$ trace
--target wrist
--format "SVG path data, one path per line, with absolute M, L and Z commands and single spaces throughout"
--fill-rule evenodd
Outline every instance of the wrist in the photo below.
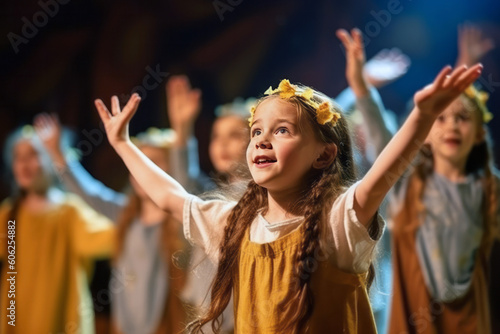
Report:
M 417 106 L 415 106 L 409 116 L 410 117 L 415 121 L 422 125 L 431 127 L 435 120 L 437 119 L 438 115 L 433 113 L 427 112 L 423 110 Z
M 121 153 L 129 148 L 133 145 L 134 145 L 130 139 L 129 137 L 128 139 L 119 141 L 111 144 L 113 148 L 118 154 L 119 155 L 121 155 Z
M 350 80 L 349 81 L 349 85 L 351 88 L 354 94 L 357 98 L 361 98 L 367 96 L 369 93 L 369 89 L 368 85 L 365 81 L 365 80 L 361 78 L 362 79 Z
M 55 149 L 48 149 L 47 151 L 49 155 L 55 164 L 60 165 L 66 165 L 66 160 L 63 153 L 62 152 L 59 148 Z
M 191 125 L 186 125 L 188 126 L 177 127 L 174 129 L 176 134 L 176 144 L 174 144 L 178 147 L 183 147 L 187 146 L 187 141 L 193 136 L 194 132 L 194 127 Z

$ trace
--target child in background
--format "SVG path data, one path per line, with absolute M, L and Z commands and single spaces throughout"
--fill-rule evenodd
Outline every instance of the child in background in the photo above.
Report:
M 97 211 L 105 215 L 117 224 L 118 235 L 113 264 L 113 272 L 110 284 L 110 289 L 112 304 L 112 332 L 118 334 L 178 333 L 185 327 L 186 315 L 180 295 L 186 281 L 186 275 L 182 265 L 174 257 L 182 254 L 186 247 L 179 222 L 173 222 L 172 217 L 157 207 L 149 198 L 134 178 L 130 177 L 132 188 L 127 195 L 114 191 L 95 179 L 75 160 L 68 159 L 61 151 L 59 141 L 61 127 L 55 115 L 40 114 L 35 121 L 36 128 L 43 138 L 43 142 L 53 161 L 61 180 L 68 190 L 79 195 Z M 151 129 L 136 136 L 133 141 L 155 164 L 164 170 L 171 171 L 170 162 L 182 158 L 185 152 L 175 149 L 176 143 L 184 147 L 189 129 L 176 127 L 177 132 L 170 130 Z M 177 110 L 179 114 L 186 110 Z
M 234 188 L 245 172 L 242 166 L 246 166 L 245 151 L 248 145 L 249 131 L 247 118 L 250 105 L 255 103 L 255 99 L 244 100 L 238 97 L 234 102 L 216 107 L 215 113 L 217 117 L 212 126 L 209 148 L 210 159 L 215 169 L 214 177 L 219 186 L 226 188 Z M 188 281 L 182 297 L 186 302 L 194 307 L 194 317 L 201 316 L 210 304 L 210 284 L 217 271 L 217 263 L 209 259 L 201 247 L 193 245 Z M 167 102 L 169 110 L 174 109 L 176 105 L 191 105 L 198 103 L 197 109 L 201 109 L 201 100 L 192 101 L 189 97 L 191 89 L 188 78 L 184 76 L 172 76 L 167 85 Z M 234 317 L 232 303 L 224 310 L 224 318 L 221 328 L 221 333 L 232 333 L 234 329 Z M 213 189 L 215 186 L 213 182 L 199 177 L 195 178 L 191 177 L 191 184 L 194 180 L 198 183 L 188 190 L 196 194 L 204 190 Z M 199 169 L 198 159 L 180 159 L 179 161 L 189 162 L 183 169 L 191 168 Z M 186 127 L 193 128 L 197 114 L 192 117 L 185 117 Z M 210 326 L 205 326 L 203 330 L 206 334 L 211 332 Z M 173 115 L 169 115 L 170 121 L 174 120 Z M 194 144 L 192 151 L 197 150 Z
M 372 60 L 365 64 L 365 55 L 361 32 L 355 28 L 351 36 L 346 30 L 337 30 L 337 36 L 343 44 L 346 57 L 346 78 L 349 85 L 335 100 L 348 114 L 354 134 L 354 141 L 359 153 L 355 155 L 356 166 L 363 172 L 367 171 L 397 130 L 396 116 L 391 112 L 386 110 L 375 87 L 380 87 L 397 79 L 405 73 L 410 63 L 409 59 L 397 49 L 380 51 Z M 370 291 L 371 304 L 379 333 L 386 333 L 387 329 L 391 276 L 390 238 L 388 232 L 385 231 L 377 247 L 376 266 L 376 278 L 374 286 Z M 381 216 L 385 217 L 386 206 L 382 205 L 380 209 Z M 356 109 L 352 110 L 354 104 Z
M 212 131 L 210 139 L 209 150 L 210 159 L 216 171 L 216 179 L 230 183 L 235 183 L 240 178 L 248 176 L 248 172 L 246 168 L 246 161 L 245 152 L 249 142 L 248 111 L 255 103 L 257 99 L 251 98 L 247 99 L 237 98 L 231 103 L 218 106 L 215 111 L 217 117 L 212 126 Z
M 482 66 L 476 65 L 468 69 L 464 66 L 452 71 L 450 67 L 443 68 L 433 83 L 415 94 L 416 106 L 410 117 L 361 181 L 354 184 L 355 179 L 350 134 L 345 119 L 326 96 L 305 87 L 291 85 L 286 79 L 257 104 L 251 119 L 251 140 L 247 150 L 247 161 L 252 177 L 246 192 L 238 202 L 218 200 L 204 201 L 187 193 L 180 184 L 152 163 L 131 143 L 128 133 L 128 124 L 138 107 L 141 98 L 135 93 L 121 111 L 116 95 L 111 100 L 111 114 L 101 100 L 96 100 L 96 105 L 110 142 L 135 177 L 159 207 L 183 221 L 186 238 L 204 247 L 210 257 L 218 260 L 218 271 L 212 287 L 211 305 L 206 315 L 191 325 L 196 333 L 204 324 L 212 322 L 214 330 L 218 329 L 220 317 L 234 292 L 235 331 L 240 333 L 285 330 L 318 332 L 376 332 L 366 289 L 369 284 L 367 278 L 373 250 L 385 224 L 377 217 L 377 210 L 385 195 L 408 164 L 409 157 L 425 138 L 435 118 L 468 86 L 480 75 Z M 395 177 L 387 180 L 387 174 Z
M 362 44 L 357 45 L 358 40 L 349 35 L 344 29 L 337 32 L 344 46 L 347 61 L 346 76 L 349 86 L 334 99 L 349 116 L 355 135 L 356 145 L 361 152 L 361 156 L 354 159 L 366 170 L 372 165 L 374 161 L 396 132 L 398 128 L 397 118 L 394 113 L 386 109 L 377 90 L 382 87 L 398 79 L 404 75 L 410 65 L 410 59 L 398 49 L 382 50 L 366 63 Z M 362 81 L 365 88 L 357 89 L 352 88 L 361 85 L 353 83 Z M 359 34 L 355 29 L 354 34 Z
M 115 231 L 109 220 L 97 214 L 76 196 L 64 194 L 53 187 L 53 176 L 50 172 L 50 161 L 31 125 L 11 133 L 4 149 L 4 159 L 7 169 L 12 171 L 13 190 L 12 196 L 4 201 L 0 207 L 0 218 L 3 225 L 3 230 L 0 236 L 0 255 L 2 262 L 1 333 L 75 333 L 94 333 L 93 306 L 89 291 L 88 280 L 92 276 L 93 263 L 97 258 L 110 258 L 115 244 Z M 13 277 L 8 272 L 15 272 L 14 296 L 8 292 L 12 287 L 6 279 Z M 14 319 L 7 317 L 13 313 L 7 309 L 14 302 Z
M 392 219 L 394 286 L 391 310 L 390 333 L 491 333 L 491 324 L 488 291 L 488 266 L 491 250 L 499 223 L 499 207 L 498 178 L 494 169 L 486 124 L 492 116 L 486 106 L 487 94 L 471 86 L 455 99 L 436 120 L 414 165 L 395 187 L 389 202 L 389 213 Z M 472 28 L 465 28 L 459 35 L 460 53 L 456 64 L 466 63 L 485 53 L 479 52 L 472 56 L 464 47 L 479 51 L 473 45 L 484 45 L 489 48 L 488 43 L 469 39 Z

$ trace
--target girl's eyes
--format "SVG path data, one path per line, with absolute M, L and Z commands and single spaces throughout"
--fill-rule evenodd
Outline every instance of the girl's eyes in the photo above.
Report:
M 462 113 L 461 114 L 457 114 L 453 116 L 449 116 L 449 117 L 453 117 L 455 120 L 456 121 L 466 121 L 470 119 L 470 117 L 468 114 Z M 446 117 L 441 115 L 439 116 L 438 116 L 437 120 L 442 123 L 446 121 Z
M 253 129 L 252 132 L 252 137 L 257 136 L 255 135 L 260 135 L 261 133 L 262 132 L 258 129 Z
M 280 134 L 280 135 L 289 133 L 289 130 L 286 128 L 280 128 L 275 131 L 275 134 Z M 260 133 L 262 133 L 260 129 L 256 129 L 252 130 L 252 137 L 257 136 L 262 134 Z
M 284 134 L 289 133 L 288 129 L 284 128 L 279 128 L 276 132 L 276 134 Z

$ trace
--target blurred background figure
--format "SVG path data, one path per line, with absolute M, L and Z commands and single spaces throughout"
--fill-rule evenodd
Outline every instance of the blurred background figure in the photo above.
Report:
M 251 98 L 246 100 L 238 98 L 231 103 L 218 106 L 215 111 L 217 117 L 212 126 L 209 147 L 210 158 L 215 170 L 212 174 L 213 181 L 201 175 L 197 178 L 190 176 L 190 182 L 195 181 L 190 187 L 199 193 L 208 190 L 212 190 L 201 197 L 217 197 L 216 187 L 221 187 L 226 195 L 230 193 L 234 198 L 238 197 L 243 186 L 238 181 L 248 174 L 246 163 L 246 150 L 250 137 L 248 124 L 249 110 L 257 100 Z M 187 303 L 193 306 L 193 319 L 203 314 L 210 303 L 210 285 L 217 269 L 217 263 L 212 262 L 201 247 L 193 246 L 189 278 L 183 297 Z M 191 89 L 185 76 L 172 76 L 167 85 L 167 98 L 170 111 L 176 103 L 183 104 L 187 110 L 201 108 L 201 100 L 191 101 L 188 97 Z M 230 303 L 224 313 L 222 329 L 223 333 L 232 333 L 234 329 L 234 319 L 232 303 Z M 183 114 L 194 116 L 188 121 L 186 116 L 186 127 L 193 128 L 198 115 L 187 111 Z M 191 162 L 190 168 L 198 169 L 197 160 L 187 159 Z M 211 326 L 205 326 L 204 331 L 210 334 Z
M 114 253 L 113 272 L 109 288 L 112 299 L 112 332 L 117 334 L 152 333 L 177 333 L 184 328 L 186 320 L 185 311 L 179 296 L 185 282 L 186 246 L 179 223 L 172 221 L 170 217 L 153 203 L 131 176 L 130 179 L 131 189 L 125 194 L 114 191 L 92 177 L 80 164 L 77 159 L 70 159 L 63 154 L 60 143 L 61 127 L 55 115 L 40 114 L 35 120 L 35 127 L 59 172 L 60 179 L 68 190 L 81 196 L 90 206 L 117 224 L 117 246 Z M 138 134 L 134 139 L 137 145 L 156 165 L 167 171 L 171 170 L 171 161 L 182 154 L 174 148 L 177 140 L 182 140 L 181 136 L 177 137 L 173 130 L 152 128 L 145 132 Z M 184 257 L 184 265 L 175 259 L 175 255 Z
M 399 333 L 403 331 L 430 333 L 435 332 L 496 333 L 495 326 L 491 319 L 491 310 L 495 311 L 495 302 L 490 303 L 489 276 L 491 266 L 498 267 L 492 250 L 495 240 L 499 238 L 500 217 L 499 174 L 495 166 L 487 124 L 493 117 L 486 105 L 489 94 L 471 86 L 444 111 L 434 124 L 424 146 L 418 154 L 412 167 L 396 186 L 389 201 L 390 226 L 393 237 L 394 288 L 390 316 L 390 333 Z M 493 48 L 493 42 L 484 36 L 478 27 L 467 25 L 459 28 L 457 65 L 469 65 L 478 61 Z
M 97 214 L 74 195 L 66 194 L 54 188 L 54 175 L 47 155 L 31 126 L 24 126 L 11 134 L 4 149 L 4 158 L 11 173 L 12 191 L 11 196 L 3 202 L 0 208 L 0 219 L 4 222 L 0 240 L 0 254 L 2 261 L 2 312 L 1 333 L 94 333 L 94 317 L 93 306 L 89 292 L 88 281 L 92 276 L 94 260 L 111 256 L 115 243 L 115 231 L 108 219 Z M 7 315 L 13 313 L 6 308 L 15 305 L 15 315 L 13 325 L 7 322 Z M 12 281 L 6 280 L 13 277 L 9 272 L 16 272 Z M 13 256 L 14 263 L 6 261 Z
M 407 72 L 410 62 L 408 57 L 396 49 L 382 50 L 366 63 L 364 48 L 360 31 L 356 29 L 349 34 L 345 29 L 337 31 L 338 38 L 342 41 L 346 54 L 346 78 L 349 86 L 334 99 L 346 112 L 349 117 L 351 125 L 355 134 L 354 138 L 356 150 L 355 155 L 355 160 L 358 171 L 362 176 L 371 167 L 376 158 L 391 139 L 397 129 L 397 121 L 393 112 L 386 110 L 377 89 L 382 87 L 400 78 Z M 370 296 L 377 327 L 378 333 L 386 333 L 391 289 L 391 280 L 390 237 L 386 229 L 377 247 L 377 255 L 375 263 L 375 280 L 370 292 Z M 384 202 L 380 208 L 381 215 L 386 218 L 386 206 Z

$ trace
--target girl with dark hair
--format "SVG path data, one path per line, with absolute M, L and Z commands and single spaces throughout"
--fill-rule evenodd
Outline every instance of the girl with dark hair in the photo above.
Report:
M 350 134 L 345 118 L 328 97 L 308 87 L 293 85 L 284 79 L 276 90 L 269 89 L 251 112 L 251 138 L 247 151 L 247 161 L 252 177 L 244 194 L 238 201 L 202 200 L 187 193 L 179 183 L 153 164 L 130 142 L 127 127 L 141 100 L 135 93 L 121 111 L 116 96 L 112 98 L 111 113 L 101 100 L 96 100 L 96 107 L 104 123 L 108 139 L 136 179 L 159 206 L 183 222 L 185 237 L 204 248 L 208 255 L 218 260 L 218 270 L 212 286 L 210 307 L 205 315 L 190 325 L 190 330 L 198 333 L 204 324 L 211 322 L 215 332 L 220 325 L 220 316 L 234 293 L 235 333 L 279 331 L 322 333 L 350 332 L 375 333 L 376 329 L 367 294 L 373 271 L 370 267 L 373 250 L 384 226 L 376 211 L 386 194 L 407 166 L 410 156 L 425 138 L 436 116 L 480 75 L 482 66 L 478 64 L 468 69 L 464 66 L 452 71 L 450 67 L 443 68 L 432 84 L 415 94 L 416 106 L 410 117 L 379 157 L 365 177 L 356 183 Z

